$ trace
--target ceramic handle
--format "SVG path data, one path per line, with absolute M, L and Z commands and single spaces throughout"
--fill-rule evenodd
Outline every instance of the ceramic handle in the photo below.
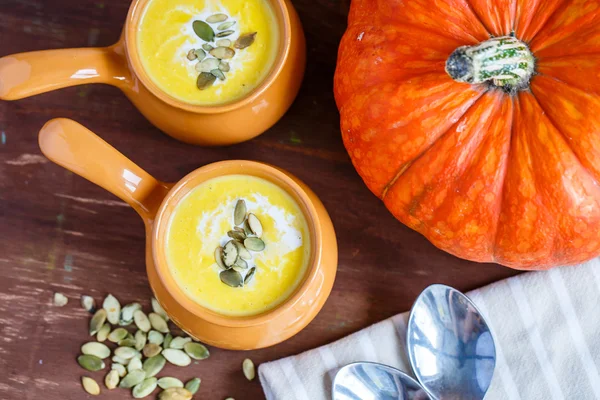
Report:
M 119 86 L 130 79 L 121 43 L 105 48 L 85 48 L 37 51 L 10 55 L 0 58 L 0 100 L 15 100 L 66 87 L 90 83 L 105 83 Z
M 43 154 L 53 162 L 85 178 L 109 191 L 131 205 L 142 217 L 147 222 L 153 220 L 157 210 L 169 189 L 169 185 L 158 181 L 95 134 L 80 124 L 70 119 L 59 118 L 51 120 L 44 125 L 39 134 L 39 144 Z

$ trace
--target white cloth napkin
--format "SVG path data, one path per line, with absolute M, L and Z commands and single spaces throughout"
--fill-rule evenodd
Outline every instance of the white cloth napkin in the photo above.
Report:
M 484 314 L 495 336 L 497 357 L 496 369 L 486 400 L 504 399 L 543 400 L 575 399 L 579 400 L 600 399 L 600 258 L 581 265 L 557 268 L 548 271 L 527 273 L 473 291 L 467 294 Z M 259 368 L 259 376 L 268 400 L 330 400 L 332 379 L 338 368 L 355 361 L 372 361 L 387 364 L 412 374 L 408 361 L 405 348 L 407 312 L 383 321 L 331 344 L 294 356 L 263 364 Z

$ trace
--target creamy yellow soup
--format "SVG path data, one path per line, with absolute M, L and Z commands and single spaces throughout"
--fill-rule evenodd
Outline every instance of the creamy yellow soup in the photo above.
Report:
M 190 191 L 178 204 L 169 222 L 166 246 L 167 262 L 176 282 L 188 297 L 202 306 L 224 315 L 237 316 L 255 315 L 272 309 L 287 299 L 302 281 L 309 261 L 310 245 L 307 222 L 298 205 L 287 192 L 270 182 L 261 178 L 244 175 L 230 175 L 209 180 Z M 260 237 L 265 242 L 265 250 L 257 252 L 251 251 L 252 259 L 247 261 L 249 269 L 256 268 L 251 280 L 242 287 L 230 287 L 222 282 L 219 276 L 222 270 L 215 261 L 215 248 L 224 245 L 232 239 L 227 234 L 234 226 L 234 209 L 239 198 L 245 201 L 248 213 L 253 213 L 261 222 L 263 231 Z
M 149 76 L 158 87 L 171 96 L 186 103 L 201 105 L 216 105 L 234 101 L 245 96 L 259 85 L 271 70 L 278 50 L 279 42 L 277 22 L 268 0 L 150 0 L 142 16 L 137 33 L 138 52 L 144 68 Z M 186 57 L 190 50 L 201 49 L 204 43 L 217 48 L 216 40 L 230 40 L 230 48 L 236 53 L 232 58 L 223 60 L 229 65 L 229 71 L 222 73 L 226 80 L 216 79 L 210 87 L 199 91 L 197 85 L 197 79 L 200 73 L 196 68 L 199 59 L 190 60 Z M 216 37 L 210 43 L 202 39 L 194 32 L 193 24 L 195 20 L 205 21 L 216 14 L 224 14 L 228 16 L 227 20 L 208 24 L 215 34 L 229 30 L 234 32 L 228 36 L 220 38 Z M 240 35 L 256 32 L 254 42 L 246 48 L 240 49 L 235 48 L 234 44 Z M 226 29 L 218 29 L 224 22 L 235 22 L 233 26 Z M 213 58 L 205 50 L 207 58 Z

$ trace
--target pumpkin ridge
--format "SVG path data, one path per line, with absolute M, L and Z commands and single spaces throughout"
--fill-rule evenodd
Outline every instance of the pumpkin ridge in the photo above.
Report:
M 514 30 L 519 33 L 518 37 L 523 37 L 523 41 L 530 43 L 543 29 L 565 2 L 559 2 L 555 4 L 555 9 L 551 11 L 543 22 L 538 26 L 536 30 L 529 35 L 525 35 L 526 32 L 521 32 L 521 29 L 526 31 L 531 25 L 532 20 L 534 19 L 533 17 L 528 20 L 528 24 L 523 28 L 519 27 L 518 23 L 520 15 L 518 15 L 519 9 L 518 4 L 515 13 L 515 17 Z M 540 0 L 536 5 L 535 11 L 539 11 L 540 6 L 547 0 Z M 531 15 L 540 16 L 537 12 Z M 527 36 L 527 38 L 524 37 Z
M 470 0 L 465 0 L 466 5 L 475 17 L 480 23 L 486 31 L 490 36 L 494 36 L 492 32 L 493 32 L 493 29 L 486 24 L 481 17 L 473 5 L 472 5 Z

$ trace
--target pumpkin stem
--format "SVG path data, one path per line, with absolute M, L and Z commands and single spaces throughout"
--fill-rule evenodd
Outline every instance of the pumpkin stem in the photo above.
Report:
M 462 46 L 457 48 L 449 57 L 446 62 L 446 71 L 455 81 L 476 84 L 487 82 L 494 86 L 498 87 L 509 93 L 513 93 L 528 88 L 530 79 L 534 72 L 535 60 L 527 45 L 512 36 L 495 37 L 473 46 Z

